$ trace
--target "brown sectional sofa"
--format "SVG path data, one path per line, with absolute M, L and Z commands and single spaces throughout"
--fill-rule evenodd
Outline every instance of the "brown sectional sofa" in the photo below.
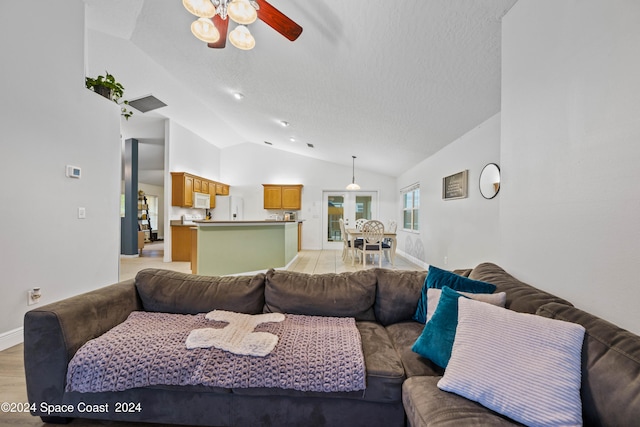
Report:
M 150 269 L 140 272 L 136 278 L 32 310 L 25 315 L 25 367 L 29 402 L 36 404 L 33 413 L 49 422 L 64 422 L 74 417 L 194 425 L 245 426 L 269 425 L 350 426 L 395 426 L 500 425 L 514 422 L 460 396 L 442 391 L 436 385 L 444 370 L 412 351 L 411 347 L 422 331 L 423 325 L 412 320 L 426 275 L 425 271 L 397 271 L 374 269 L 351 273 L 312 275 L 271 270 L 264 274 L 234 277 L 207 277 Z M 362 392 L 319 393 L 280 389 L 230 389 L 199 386 L 158 386 L 125 390 L 120 392 L 82 393 L 65 391 L 67 365 L 80 346 L 124 321 L 131 312 L 140 310 L 192 314 L 220 309 L 253 314 L 272 312 L 355 318 L 361 337 L 366 369 L 366 390 Z M 587 329 L 583 353 L 583 375 L 582 398 L 585 425 L 629 425 L 640 418 L 640 338 L 573 307 L 569 302 L 519 281 L 494 264 L 484 263 L 473 269 L 456 271 L 459 275 L 496 284 L 497 292 L 506 291 L 508 309 L 581 323 Z M 125 413 L 84 413 L 77 410 L 79 402 L 98 404 L 125 402 L 141 403 L 142 411 Z M 48 405 L 64 405 L 72 411 L 46 413 L 40 405 L 43 401 Z

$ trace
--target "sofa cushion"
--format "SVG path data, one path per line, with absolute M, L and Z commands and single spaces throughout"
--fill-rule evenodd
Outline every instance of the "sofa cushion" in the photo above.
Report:
M 488 409 L 477 403 L 452 393 L 444 392 L 437 388 L 437 382 L 441 380 L 439 376 L 414 376 L 406 380 L 403 385 L 402 395 L 403 403 L 409 427 L 418 427 L 434 426 L 443 427 L 480 426 L 507 426 L 520 425 L 509 419 Z
M 353 317 L 357 320 L 375 320 L 373 308 L 376 294 L 376 272 L 372 270 L 345 273 L 309 274 L 270 269 L 266 274 L 265 299 L 264 312 L 274 312 L 322 316 Z
M 377 281 L 376 300 L 374 306 L 375 315 L 378 322 L 385 326 L 400 322 L 411 320 L 415 312 L 420 294 L 427 272 L 425 271 L 410 271 L 392 270 L 379 268 L 374 271 L 376 271 Z
M 144 311 L 150 311 L 183 314 L 194 314 L 208 312 L 217 309 L 253 314 L 261 313 L 264 305 L 264 274 L 258 274 L 254 276 L 234 276 L 224 277 L 202 276 L 158 269 L 146 269 L 139 272 L 134 280 Z
M 559 303 L 550 303 L 539 308 L 538 314 L 545 317 L 578 323 L 586 328 L 582 354 L 582 384 L 581 393 L 583 405 L 583 420 L 586 425 L 608 425 L 617 426 L 636 425 L 640 417 L 640 336 L 634 334 L 582 310 Z
M 427 306 L 428 304 L 427 289 L 432 288 L 442 289 L 445 286 L 457 291 L 462 291 L 474 293 L 492 293 L 496 290 L 496 286 L 492 284 L 470 279 L 445 270 L 443 270 L 434 266 L 430 266 L 421 293 L 413 319 L 422 323 L 426 323 Z
M 543 305 L 552 302 L 556 302 L 568 305 L 572 305 L 570 302 L 520 281 L 495 264 L 489 263 L 482 263 L 475 267 L 469 275 L 469 278 L 486 282 L 496 285 L 496 292 L 506 292 L 507 298 L 505 307 L 515 311 L 526 313 L 535 313 L 538 308 Z
M 420 335 L 424 328 L 423 324 L 413 321 L 407 321 L 393 324 L 386 327 L 389 335 L 405 369 L 405 373 L 407 377 L 418 376 L 427 376 L 442 375 L 444 370 L 429 360 L 412 351 L 412 346 Z
M 263 396 L 289 396 L 335 398 L 346 398 L 385 403 L 400 402 L 402 385 L 405 379 L 403 365 L 384 327 L 377 323 L 364 321 L 366 322 L 357 322 L 357 327 L 360 332 L 366 371 L 366 389 L 362 391 L 328 393 L 318 392 L 303 392 L 289 389 L 271 388 L 234 388 L 233 393 L 240 395 Z
M 581 352 L 585 328 L 577 324 L 529 314 L 520 313 L 464 298 L 458 298 L 459 311 L 457 331 L 450 361 L 442 379 L 437 383 L 440 389 L 458 394 L 524 424 L 534 426 L 548 425 L 551 420 L 556 425 L 582 425 L 582 406 L 580 396 L 581 372 Z

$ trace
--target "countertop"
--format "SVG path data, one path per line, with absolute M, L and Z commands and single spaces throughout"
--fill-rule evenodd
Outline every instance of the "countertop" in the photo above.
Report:
M 293 223 L 299 223 L 303 220 L 272 220 L 266 219 L 268 220 L 258 220 L 250 221 L 246 220 L 226 221 L 210 220 L 194 221 L 195 224 L 199 226 L 227 226 L 258 225 L 275 225 Z

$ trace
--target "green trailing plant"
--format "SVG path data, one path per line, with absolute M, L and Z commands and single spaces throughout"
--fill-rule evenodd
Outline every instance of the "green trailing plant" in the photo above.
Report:
M 124 91 L 123 85 L 116 80 L 114 76 L 106 71 L 104 76 L 100 75 L 95 78 L 86 77 L 85 82 L 87 88 L 113 101 L 121 107 L 121 115 L 128 120 L 134 113 L 126 107 L 129 103 L 129 101 L 123 99 Z

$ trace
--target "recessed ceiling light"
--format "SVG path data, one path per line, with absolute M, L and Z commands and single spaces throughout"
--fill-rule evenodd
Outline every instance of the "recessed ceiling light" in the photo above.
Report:
M 283 127 L 287 127 L 291 124 L 289 122 L 282 120 L 280 120 L 279 122 Z
M 238 100 L 240 100 L 244 98 L 244 95 L 242 93 L 238 92 L 237 92 L 233 94 L 234 98 Z
M 289 141 L 290 139 L 290 142 L 294 143 L 292 142 L 296 142 L 296 139 L 294 137 L 290 137 Z

